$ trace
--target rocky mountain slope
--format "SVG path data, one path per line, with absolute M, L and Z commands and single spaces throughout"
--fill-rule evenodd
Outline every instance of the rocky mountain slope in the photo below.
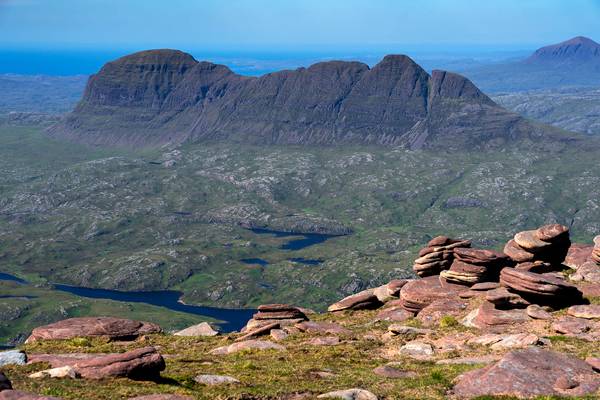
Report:
M 582 37 L 577 37 L 564 42 L 540 48 L 526 59 L 512 62 L 477 67 L 459 71 L 470 79 L 486 93 L 562 88 L 567 87 L 597 87 L 600 80 L 600 44 L 588 38 Z
M 51 130 L 51 135 L 90 144 L 140 147 L 192 140 L 224 140 L 244 143 L 289 144 L 336 144 L 347 143 L 399 145 L 413 149 L 432 147 L 457 148 L 493 145 L 548 134 L 548 129 L 537 127 L 498 106 L 464 77 L 444 71 L 435 71 L 430 75 L 407 56 L 389 55 L 372 68 L 358 62 L 325 62 L 292 71 L 282 71 L 258 77 L 246 77 L 235 74 L 225 66 L 196 61 L 188 54 L 173 50 L 152 50 L 133 54 L 109 63 L 89 79 L 83 98 L 72 114 Z
M 492 98 L 504 107 L 528 118 L 546 123 L 569 131 L 590 134 L 600 134 L 600 88 L 563 89 L 530 91 L 498 94 Z

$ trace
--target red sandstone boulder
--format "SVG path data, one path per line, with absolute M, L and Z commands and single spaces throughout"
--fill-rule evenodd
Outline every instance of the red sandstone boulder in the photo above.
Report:
M 320 322 L 306 321 L 295 325 L 296 328 L 303 332 L 314 333 L 323 333 L 335 335 L 351 335 L 352 331 L 338 324 L 330 322 Z
M 514 396 L 520 398 L 527 398 L 539 396 L 581 396 L 595 393 L 600 387 L 600 378 L 590 365 L 584 361 L 569 355 L 553 352 L 533 347 L 508 353 L 498 362 L 489 366 L 476 370 L 468 372 L 458 377 L 453 392 L 457 397 L 469 399 L 480 396 Z M 562 383 L 563 378 L 568 378 L 572 384 L 567 387 Z
M 447 299 L 458 298 L 458 293 L 467 290 L 467 287 L 446 282 L 438 276 L 431 276 L 425 278 L 412 281 L 408 283 L 402 288 L 400 293 L 401 305 L 405 310 L 416 313 L 423 309 L 437 299 Z
M 35 394 L 14 390 L 6 390 L 0 392 L 0 400 L 62 400 L 56 397 L 42 396 Z
M 109 377 L 127 377 L 133 379 L 154 379 L 160 377 L 160 372 L 165 369 L 165 363 L 163 357 L 158 353 L 154 347 L 147 347 L 120 354 L 112 354 L 98 357 L 78 362 L 73 365 L 74 368 L 82 378 L 93 379 L 101 379 Z
M 574 243 L 570 247 L 564 261 L 564 264 L 573 269 L 577 269 L 586 262 L 590 260 L 594 246 L 590 245 Z
M 37 340 L 45 340 L 68 339 L 78 337 L 104 337 L 113 340 L 123 340 L 134 339 L 144 334 L 161 332 L 161 328 L 157 325 L 151 323 L 111 317 L 83 317 L 79 318 L 72 318 L 64 320 L 34 329 L 25 343 L 30 343 Z
M 458 317 L 465 313 L 468 303 L 458 299 L 439 299 L 434 301 L 420 311 L 417 315 L 417 319 L 425 326 L 433 326 L 438 324 L 443 317 L 448 316 Z
M 378 298 L 375 293 L 373 289 L 369 289 L 347 297 L 329 306 L 328 309 L 329 312 L 333 312 L 347 310 L 374 309 L 381 307 L 383 304 Z

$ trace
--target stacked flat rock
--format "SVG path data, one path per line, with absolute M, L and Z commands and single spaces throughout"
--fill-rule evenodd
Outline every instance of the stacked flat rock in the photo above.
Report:
M 592 260 L 591 257 L 597 246 L 592 245 L 577 243 L 573 243 L 569 249 L 566 257 L 564 263 L 566 265 L 570 268 L 577 270 L 585 263 Z M 595 255 L 598 256 L 598 254 Z
M 512 268 L 505 268 L 501 271 L 500 278 L 500 283 L 514 293 L 518 294 L 524 299 L 535 304 L 545 304 L 559 306 L 564 306 L 574 304 L 582 303 L 582 294 L 577 287 L 552 274 L 540 274 Z
M 277 329 L 284 326 L 289 326 L 304 321 L 308 320 L 304 312 L 300 308 L 286 304 L 267 304 L 258 306 L 258 312 L 254 314 L 242 331 L 249 333 L 260 328 L 271 327 L 271 329 Z M 270 329 L 269 328 L 265 334 L 269 333 Z
M 473 285 L 477 283 L 498 281 L 500 270 L 505 267 L 510 265 L 511 261 L 509 257 L 503 253 L 490 250 L 475 249 L 467 248 L 454 248 L 454 260 L 451 265 L 449 270 L 441 271 L 440 276 L 450 282 L 468 285 Z
M 467 290 L 467 287 L 447 282 L 439 276 L 431 276 L 421 279 L 413 280 L 404 285 L 400 292 L 400 304 L 403 309 L 413 313 L 417 313 L 430 304 L 439 299 L 458 299 L 458 293 Z
M 517 233 L 505 246 L 504 253 L 517 263 L 531 262 L 536 261 L 546 261 L 552 263 L 559 264 L 563 262 L 570 247 L 569 230 L 566 226 L 557 224 L 544 225 L 536 230 L 525 231 Z
M 458 248 L 465 248 L 470 247 L 471 242 L 467 240 L 459 240 L 451 239 L 445 236 L 438 236 L 428 242 L 427 246 L 419 251 L 419 257 L 414 262 L 413 269 L 418 276 L 423 277 L 437 275 L 442 271 L 450 268 L 454 258 L 454 250 Z

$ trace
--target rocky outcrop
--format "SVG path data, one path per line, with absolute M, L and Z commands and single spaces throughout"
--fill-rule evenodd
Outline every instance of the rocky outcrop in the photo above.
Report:
M 537 348 L 530 348 L 525 350 L 516 351 L 509 353 L 496 363 L 484 368 L 468 372 L 457 378 L 457 382 L 453 390 L 454 394 L 460 398 L 474 398 L 480 396 L 515 396 L 519 398 L 528 398 L 540 396 L 582 396 L 595 393 L 600 387 L 600 380 L 592 367 L 584 361 L 571 356 Z
M 77 337 L 103 337 L 113 340 L 117 339 L 121 340 L 134 339 L 141 335 L 151 333 L 157 333 L 162 331 L 159 326 L 151 323 L 118 318 L 110 317 L 82 317 L 80 318 L 72 318 L 60 321 L 34 329 L 25 343 L 30 343 L 39 340 L 46 340 L 69 339 Z
M 589 38 L 581 36 L 578 36 L 563 42 L 538 49 L 525 61 L 529 64 L 550 64 L 556 67 L 562 65 L 566 66 L 570 65 L 590 63 L 600 65 L 600 44 Z
M 151 50 L 132 54 L 109 63 L 89 79 L 83 98 L 72 114 L 49 131 L 52 135 L 91 144 L 122 146 L 147 146 L 190 140 L 225 140 L 248 143 L 309 144 L 332 144 L 349 143 L 399 145 L 414 148 L 450 146 L 454 148 L 502 143 L 537 136 L 539 130 L 523 119 L 499 107 L 464 77 L 444 71 L 435 71 L 430 75 L 406 55 L 389 55 L 372 68 L 360 62 L 329 61 L 291 71 L 281 71 L 258 77 L 239 76 L 224 66 L 194 60 L 190 55 L 174 50 Z
M 426 246 L 419 251 L 418 257 L 414 262 L 413 269 L 416 274 L 422 277 L 437 275 L 443 270 L 447 269 L 451 266 L 454 259 L 454 249 L 459 248 L 467 248 L 471 246 L 470 241 L 464 240 L 457 240 L 449 238 L 445 236 L 438 236 L 429 241 Z

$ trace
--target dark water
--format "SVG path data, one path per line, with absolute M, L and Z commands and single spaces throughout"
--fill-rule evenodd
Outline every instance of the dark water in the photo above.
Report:
M 0 281 L 10 281 L 24 284 L 28 283 L 26 281 L 22 279 L 9 274 L 4 273 L 0 272 Z
M 55 284 L 54 289 L 87 298 L 108 299 L 116 301 L 143 303 L 166 308 L 175 311 L 210 317 L 224 322 L 220 324 L 221 330 L 225 332 L 238 331 L 245 325 L 256 311 L 252 309 L 229 309 L 188 305 L 179 302 L 182 293 L 175 291 L 149 291 L 127 292 L 112 290 L 79 287 L 59 284 Z M 312 234 L 300 234 L 262 229 L 251 229 L 255 234 L 269 234 L 278 237 L 296 237 L 280 246 L 281 249 L 291 251 L 300 250 L 316 244 L 322 243 L 336 235 Z M 0 280 L 6 280 L 26 284 L 26 281 L 6 273 L 0 273 Z M 258 258 L 247 258 L 240 261 L 250 264 L 257 264 L 263 266 L 268 265 L 268 261 Z M 290 258 L 293 261 L 310 265 L 316 265 L 323 261 L 300 258 Z M 263 288 L 272 289 L 271 285 L 263 284 Z
M 126 302 L 138 302 L 167 308 L 171 310 L 192 314 L 210 317 L 224 322 L 219 325 L 223 332 L 239 331 L 248 321 L 256 311 L 252 309 L 229 309 L 188 305 L 179 302 L 182 293 L 175 291 L 127 292 L 112 290 L 87 288 L 56 284 L 54 286 L 57 290 L 88 298 L 105 299 Z
M 259 228 L 254 228 L 250 230 L 257 234 L 268 234 L 273 235 L 276 237 L 296 237 L 301 236 L 302 238 L 294 239 L 280 246 L 281 249 L 293 251 L 302 249 L 325 242 L 327 240 L 339 235 L 316 234 L 310 233 L 292 233 Z
M 256 265 L 265 266 L 269 264 L 269 262 L 263 259 L 259 258 L 247 258 L 243 259 L 240 259 L 241 262 L 250 265 Z
M 301 257 L 297 257 L 299 258 L 289 258 L 290 261 L 307 265 L 317 265 L 321 264 L 324 260 L 318 259 L 308 259 Z
M 175 311 L 210 317 L 224 322 L 219 325 L 223 332 L 230 332 L 240 330 L 252 316 L 256 311 L 252 309 L 229 309 L 188 305 L 179 302 L 182 293 L 175 291 L 121 292 L 123 291 L 88 288 L 58 284 L 54 284 L 54 288 L 57 290 L 70 293 L 82 297 L 100 299 L 108 299 L 118 301 L 143 303 L 166 308 Z M 0 273 L 0 280 L 19 282 L 25 285 L 27 282 L 23 280 L 6 273 Z

